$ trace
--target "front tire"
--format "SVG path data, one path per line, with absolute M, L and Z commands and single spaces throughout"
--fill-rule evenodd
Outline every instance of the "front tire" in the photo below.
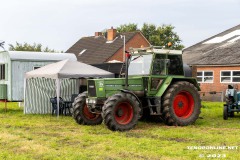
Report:
M 228 110 L 228 106 L 226 105 L 224 105 L 223 114 L 223 119 L 226 120 L 227 120 L 229 115 Z
M 101 124 L 103 120 L 101 115 L 99 114 L 94 114 L 89 111 L 86 102 L 87 92 L 84 92 L 80 94 L 75 98 L 73 105 L 73 117 L 78 124 L 89 125 L 96 125 Z
M 134 128 L 138 121 L 139 115 L 141 110 L 139 106 L 140 106 L 139 102 L 138 101 L 134 96 L 129 93 L 119 93 L 110 97 L 106 100 L 104 105 L 103 107 L 102 116 L 104 120 L 105 125 L 111 130 L 114 131 L 126 131 L 131 129 Z
M 193 84 L 186 81 L 180 81 L 172 84 L 168 90 L 166 92 L 163 97 L 163 117 L 165 124 L 172 126 L 172 125 L 179 126 L 186 126 L 194 123 L 198 118 L 200 113 L 201 103 L 200 96 L 197 89 Z

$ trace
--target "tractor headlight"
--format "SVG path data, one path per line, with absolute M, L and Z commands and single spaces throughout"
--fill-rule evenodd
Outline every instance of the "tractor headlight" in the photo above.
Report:
M 96 104 L 96 99 L 91 99 L 87 98 L 86 101 L 87 104 Z

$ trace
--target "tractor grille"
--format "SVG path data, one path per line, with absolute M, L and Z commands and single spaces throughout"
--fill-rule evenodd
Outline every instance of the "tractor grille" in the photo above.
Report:
M 96 97 L 96 90 L 95 81 L 93 80 L 88 80 L 88 96 L 91 97 Z

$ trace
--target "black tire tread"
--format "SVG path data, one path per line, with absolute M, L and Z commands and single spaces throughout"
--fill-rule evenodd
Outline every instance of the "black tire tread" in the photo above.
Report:
M 117 93 L 110 97 L 106 100 L 102 109 L 102 116 L 104 120 L 104 123 L 108 128 L 109 129 L 113 131 L 126 131 L 131 129 L 134 128 L 137 123 L 140 111 L 140 105 L 137 99 L 132 95 L 128 93 L 123 93 L 123 92 L 121 93 Z M 124 100 L 128 101 L 129 99 L 132 104 L 136 104 L 134 105 L 136 106 L 132 105 L 134 109 L 135 108 L 133 116 L 134 116 L 132 121 L 130 123 L 132 124 L 122 125 L 118 124 L 115 120 L 114 115 L 113 117 L 114 112 L 114 108 L 117 104 L 120 101 L 124 101 Z
M 228 110 L 228 106 L 226 105 L 224 105 L 223 112 L 223 119 L 226 120 L 227 120 L 229 115 Z
M 201 101 L 200 96 L 197 89 L 192 83 L 185 81 L 180 81 L 173 83 L 170 87 L 165 93 L 163 97 L 163 117 L 165 124 L 172 126 L 184 126 L 192 124 L 198 119 L 199 115 L 201 112 L 200 107 L 201 109 Z M 174 93 L 181 88 L 187 88 L 191 90 L 195 95 L 195 101 L 198 101 L 196 102 L 195 103 L 195 107 L 193 108 L 197 107 L 196 109 L 191 116 L 191 118 L 187 118 L 189 119 L 186 121 L 176 117 L 170 107 L 172 107 L 172 99 L 174 95 Z
M 75 99 L 73 103 L 73 113 L 72 115 L 75 120 L 78 124 L 87 125 L 97 125 L 101 124 L 103 120 L 101 116 L 101 114 L 97 119 L 93 120 L 89 120 L 85 118 L 84 119 L 84 114 L 82 113 L 82 109 L 85 105 L 86 104 L 87 92 L 82 92 L 84 93 L 79 94 Z

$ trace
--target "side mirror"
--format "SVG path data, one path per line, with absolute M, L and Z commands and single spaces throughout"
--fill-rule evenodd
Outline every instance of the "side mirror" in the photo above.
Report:
M 126 59 L 130 59 L 131 57 L 131 55 L 129 51 L 125 51 L 125 53 Z

